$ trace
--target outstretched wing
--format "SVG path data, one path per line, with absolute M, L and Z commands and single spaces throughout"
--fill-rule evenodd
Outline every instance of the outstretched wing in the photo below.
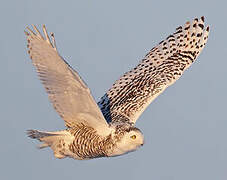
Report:
M 209 31 L 209 27 L 204 28 L 204 16 L 199 19 L 194 19 L 191 23 L 186 21 L 186 24 L 177 28 L 175 32 L 169 36 L 150 51 L 140 63 L 133 69 L 121 76 L 101 99 L 98 104 L 104 116 L 107 120 L 107 122 L 118 122 L 116 121 L 126 122 L 134 124 L 138 118 L 148 105 L 161 93 L 169 86 L 174 83 L 195 60 L 203 49 L 207 41 Z
M 43 37 L 36 27 L 33 25 L 35 32 L 28 28 L 28 32 L 24 31 L 27 36 L 28 45 L 27 45 L 29 54 L 41 80 L 48 94 L 49 98 L 52 103 L 54 107 L 66 124 L 66 126 L 71 127 L 78 123 L 82 123 L 91 127 L 97 130 L 100 135 L 105 135 L 110 132 L 109 127 L 100 110 L 92 96 L 89 89 L 80 77 L 77 72 L 72 69 L 67 63 L 58 53 L 56 48 L 55 41 L 53 34 L 51 34 L 52 42 L 50 40 L 47 32 L 45 26 L 43 26 L 43 31 L 46 37 Z

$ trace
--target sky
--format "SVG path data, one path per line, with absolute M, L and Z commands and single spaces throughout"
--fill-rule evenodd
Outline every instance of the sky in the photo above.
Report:
M 100 0 L 39 1 L 29 0 L 1 0 L 0 13 L 1 24 L 0 57 L 0 80 L 1 84 L 0 103 L 1 108 L 0 155 L 0 179 L 29 179 L 36 180 L 45 179 L 66 180 L 77 179 L 106 179 L 110 180 L 119 179 L 192 180 L 227 180 L 227 120 L 226 115 L 227 89 L 226 76 L 227 78 L 226 39 L 227 22 L 226 1 L 207 1 L 203 0 L 179 1 L 117 0 L 112 1 Z M 151 104 L 137 121 L 136 126 L 141 129 L 145 137 L 145 145 L 137 151 L 113 158 L 103 158 L 81 161 L 68 158 L 60 160 L 54 158 L 51 150 L 47 148 L 42 150 L 37 149 L 38 142 L 27 137 L 25 133 L 26 129 L 34 129 L 52 131 L 64 129 L 64 124 L 49 102 L 43 87 L 38 78 L 27 53 L 24 29 L 32 24 L 38 25 L 39 29 L 43 23 L 49 32 L 54 32 L 59 52 L 73 68 L 77 70 L 91 90 L 96 102 L 108 90 L 114 81 L 140 61 L 149 50 L 175 30 L 180 25 L 199 16 L 205 16 L 205 22 L 210 25 L 210 35 L 206 46 L 196 61 L 174 85 L 170 87 Z

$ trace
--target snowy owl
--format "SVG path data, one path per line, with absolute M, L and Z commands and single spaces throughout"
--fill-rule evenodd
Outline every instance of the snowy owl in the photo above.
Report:
M 209 26 L 204 27 L 204 17 L 196 18 L 191 22 L 187 22 L 182 26 L 176 28 L 175 32 L 162 41 L 148 52 L 148 53 L 135 68 L 127 72 L 116 81 L 97 104 L 91 94 L 90 90 L 78 74 L 59 54 L 57 50 L 53 32 L 50 39 L 44 25 L 43 28 L 44 37 L 33 24 L 33 31 L 27 27 L 26 33 L 28 53 L 47 92 L 49 98 L 55 109 L 64 121 L 67 128 L 65 130 L 53 132 L 47 132 L 35 130 L 28 130 L 27 133 L 29 137 L 36 139 L 42 142 L 40 148 L 50 147 L 53 151 L 56 158 L 62 158 L 69 157 L 80 160 L 101 157 L 107 157 L 121 155 L 136 150 L 144 144 L 144 137 L 141 131 L 134 126 L 136 121 L 148 105 L 161 93 L 169 86 L 174 83 L 195 60 L 203 49 L 207 41 L 209 32 Z

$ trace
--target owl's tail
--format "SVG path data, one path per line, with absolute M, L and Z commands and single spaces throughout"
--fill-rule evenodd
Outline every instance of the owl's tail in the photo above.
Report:
M 65 139 L 67 138 L 65 138 L 68 134 L 68 132 L 64 130 L 65 131 L 50 132 L 46 132 L 35 130 L 27 130 L 27 133 L 28 137 L 35 139 L 37 139 L 42 142 L 44 143 L 40 145 L 37 147 L 41 149 L 47 147 L 51 147 L 51 148 L 54 152 L 55 157 L 58 158 L 64 158 L 65 156 L 63 151 L 61 150 L 64 149 L 65 149 L 65 144 L 66 146 Z

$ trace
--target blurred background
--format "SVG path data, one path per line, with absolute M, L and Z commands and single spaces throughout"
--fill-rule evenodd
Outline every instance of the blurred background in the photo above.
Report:
M 177 0 L 167 1 L 139 0 L 141 1 L 125 0 L 106 1 L 102 0 L 71 0 L 67 1 L 1 0 L 0 13 L 1 24 L 0 57 L 0 80 L 1 84 L 0 103 L 1 108 L 0 153 L 0 179 L 30 179 L 34 180 L 47 179 L 101 179 L 132 179 L 179 180 L 227 180 L 227 120 L 226 116 L 227 88 L 226 80 L 227 74 L 226 43 L 227 17 L 225 1 L 210 1 L 200 0 L 183 1 Z M 197 60 L 174 85 L 170 87 L 150 105 L 137 122 L 136 126 L 143 131 L 145 138 L 145 145 L 137 151 L 126 155 L 112 158 L 102 158 L 84 161 L 80 161 L 67 158 L 62 160 L 55 159 L 50 149 L 37 150 L 36 146 L 38 142 L 28 138 L 24 132 L 28 129 L 34 129 L 51 131 L 64 129 L 64 124 L 49 102 L 43 87 L 38 79 L 27 53 L 24 29 L 32 24 L 39 25 L 46 24 L 48 31 L 55 33 L 58 49 L 60 53 L 80 74 L 91 90 L 96 101 L 108 90 L 114 81 L 140 61 L 150 49 L 187 21 L 205 15 L 205 22 L 210 25 L 211 29 L 207 45 Z

